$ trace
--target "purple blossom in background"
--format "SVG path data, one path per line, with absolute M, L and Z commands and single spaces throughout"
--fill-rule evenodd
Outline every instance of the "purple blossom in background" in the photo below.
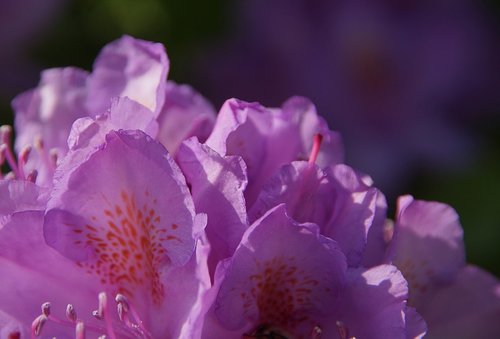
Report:
M 367 0 L 343 1 L 321 0 L 249 0 L 232 5 L 232 31 L 199 59 L 194 77 L 209 97 L 221 102 L 228 96 L 241 97 L 277 105 L 291 95 L 303 95 L 312 99 L 332 127 L 341 131 L 346 141 L 349 162 L 372 175 L 392 197 L 416 170 L 437 168 L 452 170 L 474 156 L 476 141 L 470 122 L 479 122 L 484 112 L 495 111 L 498 106 L 498 82 L 490 69 L 495 69 L 498 57 L 495 38 L 488 29 L 492 24 L 478 3 L 470 0 L 446 1 L 373 1 Z
M 344 164 L 344 151 L 339 133 L 331 130 L 308 98 L 292 97 L 276 108 L 232 98 L 226 101 L 216 116 L 212 105 L 191 87 L 167 81 L 168 59 L 163 46 L 126 36 L 104 47 L 90 73 L 72 68 L 46 70 L 38 87 L 18 96 L 13 102 L 17 140 L 13 151 L 10 126 L 0 127 L 0 164 L 11 168 L 0 176 L 0 338 L 56 337 L 161 338 L 335 338 L 475 338 L 500 336 L 500 283 L 482 269 L 466 264 L 460 223 L 454 210 L 445 204 L 400 197 L 395 221 L 386 219 L 387 199 L 368 176 Z

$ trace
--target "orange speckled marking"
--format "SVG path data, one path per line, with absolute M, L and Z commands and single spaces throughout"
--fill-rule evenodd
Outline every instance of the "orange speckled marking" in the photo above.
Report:
M 111 206 L 103 209 L 102 217 L 92 216 L 91 219 L 95 224 L 87 224 L 81 228 L 74 228 L 73 232 L 79 237 L 74 243 L 78 245 L 83 244 L 92 250 L 95 256 L 95 261 L 77 263 L 91 274 L 98 274 L 101 279 L 101 283 L 110 285 L 116 288 L 119 293 L 132 297 L 134 288 L 138 286 L 151 292 L 152 299 L 157 304 L 161 303 L 164 297 L 164 287 L 160 280 L 159 273 L 159 268 L 167 259 L 167 251 L 162 244 L 166 241 L 183 241 L 174 234 L 178 226 L 174 223 L 167 229 L 160 225 L 161 217 L 155 213 L 156 199 L 151 199 L 150 193 L 146 190 L 144 199 L 148 202 L 139 207 L 134 197 L 129 195 L 125 190 L 121 192 L 119 202 L 114 205 L 105 199 Z
M 286 330 L 292 330 L 300 323 L 308 319 L 305 311 L 312 306 L 311 297 L 312 290 L 320 283 L 311 277 L 303 270 L 298 268 L 295 262 L 295 258 L 292 257 L 288 258 L 275 258 L 271 260 L 263 262 L 257 262 L 259 269 L 259 273 L 249 276 L 253 286 L 249 292 L 244 292 L 240 294 L 244 301 L 244 308 L 249 309 L 256 301 L 259 312 L 260 323 L 265 324 L 272 324 Z

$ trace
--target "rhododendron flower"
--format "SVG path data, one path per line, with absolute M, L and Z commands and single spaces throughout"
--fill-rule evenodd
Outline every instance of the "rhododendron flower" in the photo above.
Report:
M 449 206 L 444 203 L 415 200 L 410 196 L 399 197 L 396 222 L 394 226 L 394 235 L 388 250 L 388 259 L 401 270 L 408 282 L 410 288 L 409 303 L 419 311 L 429 324 L 428 338 L 469 337 L 497 337 L 500 333 L 500 328 L 493 319 L 500 317 L 500 285 L 495 278 L 477 267 L 466 265 L 462 230 L 457 213 Z M 443 312 L 451 307 L 453 312 Z
M 51 185 L 53 169 L 45 165 L 48 151 L 53 151 L 61 157 L 68 152 L 67 140 L 74 121 L 79 118 L 89 117 L 94 118 L 109 111 L 117 97 L 128 98 L 143 106 L 143 110 L 149 110 L 154 119 L 159 118 L 161 139 L 172 153 L 183 139 L 195 135 L 207 138 L 214 116 L 213 109 L 200 95 L 184 86 L 166 81 L 169 68 L 169 61 L 163 45 L 133 38 L 129 36 L 125 36 L 104 47 L 95 62 L 91 73 L 74 67 L 49 69 L 43 72 L 38 87 L 21 94 L 14 99 L 13 106 L 15 113 L 16 139 L 16 148 L 18 152 L 28 145 L 33 145 L 40 150 L 31 156 L 27 165 L 27 171 L 38 170 L 38 182 L 43 186 Z M 167 120 L 176 115 L 182 115 L 177 119 L 183 119 L 182 130 L 173 135 L 168 127 L 176 124 Z M 201 115 L 196 121 L 185 121 L 185 116 L 195 119 L 197 115 Z M 123 121 L 130 120 L 135 115 L 128 115 Z
M 394 224 L 386 220 L 387 201 L 369 177 L 343 163 L 343 150 L 339 134 L 330 130 L 308 99 L 294 96 L 277 109 L 229 98 L 215 119 L 211 105 L 190 87 L 165 81 L 168 60 L 161 45 L 125 37 L 103 48 L 91 75 L 72 69 L 45 72 L 40 87 L 17 98 L 14 105 L 20 117 L 15 121 L 23 147 L 11 150 L 11 127 L 0 127 L 0 165 L 7 165 L 12 172 L 0 175 L 0 338 L 54 337 L 165 338 L 334 338 L 421 338 L 428 330 L 433 337 L 498 336 L 500 328 L 493 319 L 500 313 L 500 288 L 497 279 L 465 263 L 461 229 L 455 211 L 443 204 L 401 198 Z M 459 298 L 466 298 L 468 310 Z
M 195 214 L 192 200 L 182 174 L 163 147 L 143 133 L 119 131 L 107 133 L 105 142 L 75 165 L 65 163 L 74 160 L 71 156 L 66 157 L 56 173 L 56 181 L 44 215 L 43 210 L 12 213 L 10 222 L 0 230 L 2 246 L 2 286 L 26 294 L 21 308 L 1 307 L 4 311 L 19 322 L 19 331 L 25 333 L 33 321 L 32 331 L 36 334 L 42 331 L 48 335 L 67 335 L 75 330 L 63 325 L 73 323 L 77 334 L 84 327 L 90 332 L 116 337 L 161 337 L 165 335 L 176 337 L 182 331 L 189 331 L 186 324 L 203 284 L 200 268 L 196 265 L 195 244 L 206 222 L 206 216 Z M 45 309 L 39 318 L 33 312 L 45 301 L 50 301 L 53 306 L 53 316 Z M 64 303 L 72 305 L 82 317 L 68 316 L 68 320 L 59 319 L 67 307 Z M 2 305 L 15 305 L 16 294 L 2 293 Z M 118 313 L 112 312 L 110 303 L 114 297 L 119 306 Z M 91 313 L 99 295 L 99 308 L 93 319 Z M 15 285 L 20 281 L 38 281 L 35 285 Z M 19 237 L 19 245 L 14 247 L 7 246 L 15 237 Z M 51 320 L 55 323 L 45 329 L 44 323 Z M 165 316 L 170 317 L 168 322 L 160 321 Z M 38 259 L 29 262 L 30 256 Z M 101 325 L 94 325 L 98 319 Z

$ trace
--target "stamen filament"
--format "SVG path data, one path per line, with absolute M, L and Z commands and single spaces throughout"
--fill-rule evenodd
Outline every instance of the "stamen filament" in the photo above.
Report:
M 314 135 L 314 140 L 313 145 L 308 162 L 310 163 L 308 164 L 313 164 L 316 162 L 320 149 L 323 137 L 320 133 Z
M 10 140 L 12 133 L 12 129 L 9 125 L 4 125 L 0 127 L 0 144 L 1 150 L 7 163 L 17 178 L 21 178 L 15 157 L 11 149 L 11 145 Z

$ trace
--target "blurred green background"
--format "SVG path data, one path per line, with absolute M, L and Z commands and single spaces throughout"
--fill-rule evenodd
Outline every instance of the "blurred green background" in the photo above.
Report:
M 60 1 L 20 0 L 1 3 L 5 8 L 0 15 L 0 43 L 4 52 L 1 58 L 0 117 L 2 124 L 12 124 L 12 112 L 9 104 L 15 94 L 37 85 L 40 69 L 64 66 L 76 66 L 90 70 L 95 57 L 105 44 L 125 34 L 165 44 L 171 63 L 169 78 L 181 83 L 189 83 L 212 101 L 217 108 L 222 104 L 221 95 L 213 95 L 214 91 L 199 72 L 201 67 L 211 68 L 210 58 L 215 53 L 224 54 L 226 46 L 239 46 L 225 42 L 238 40 L 241 28 L 248 24 L 241 16 L 242 10 L 240 2 L 225 0 L 204 1 L 200 0 L 168 1 L 154 0 L 88 0 Z M 398 187 L 387 188 L 391 217 L 394 212 L 395 200 L 398 195 L 409 193 L 420 199 L 444 201 L 458 210 L 464 228 L 468 262 L 480 265 L 500 277 L 500 107 L 492 104 L 488 106 L 480 105 L 480 119 L 468 119 L 471 134 L 480 136 L 473 157 L 453 169 L 421 166 L 406 169 L 404 180 L 398 180 Z M 499 22 L 500 1 L 485 1 L 480 4 L 479 10 L 484 16 L 485 30 L 494 38 L 485 43 L 498 42 L 498 25 L 489 23 Z M 500 92 L 493 82 L 488 91 L 489 99 L 500 96 Z M 498 78 L 499 62 L 491 65 L 491 70 Z M 231 84 L 227 84 L 227 98 L 232 95 Z M 39 17 L 33 19 L 33 14 L 27 15 L 26 11 L 39 13 Z M 256 95 L 245 100 L 264 100 Z M 263 105 L 276 105 L 276 103 L 263 101 Z M 349 151 L 348 137 L 345 143 Z

